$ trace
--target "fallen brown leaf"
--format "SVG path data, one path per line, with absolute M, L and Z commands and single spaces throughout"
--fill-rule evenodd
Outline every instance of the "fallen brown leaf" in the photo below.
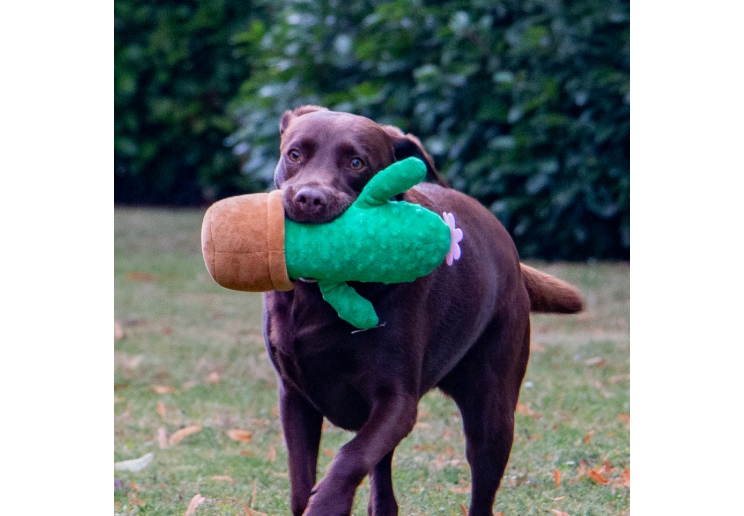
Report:
M 584 460 L 581 460 L 579 464 L 579 465 L 576 476 L 573 478 L 573 482 L 577 482 L 579 480 L 583 477 L 587 475 L 588 465 Z
M 534 412 L 528 407 L 524 404 L 520 402 L 518 402 L 516 408 L 516 412 L 520 414 L 530 416 L 534 415 Z
M 143 282 L 153 282 L 154 278 L 152 274 L 148 273 L 140 272 L 130 272 L 125 275 L 125 279 L 130 281 Z
M 140 487 L 138 485 L 131 481 L 129 481 L 129 486 L 134 490 L 139 492 L 140 491 Z
M 324 450 L 324 454 L 329 457 L 331 457 L 334 455 L 334 451 L 333 450 L 329 448 L 325 448 Z
M 128 498 L 130 502 L 130 504 L 134 505 L 143 506 L 147 503 L 143 500 L 138 498 L 134 493 L 129 493 Z
M 202 427 L 198 425 L 193 425 L 181 429 L 172 434 L 169 440 L 169 444 L 174 445 L 179 443 L 186 437 L 190 435 L 198 432 L 202 430 Z
M 268 460 L 271 462 L 275 461 L 276 457 L 276 451 L 273 445 L 270 445 L 269 447 L 268 456 Z
M 115 340 L 119 340 L 124 338 L 125 336 L 124 332 L 121 326 L 118 322 L 115 321 Z
M 465 486 L 455 487 L 450 488 L 450 491 L 454 493 L 469 493 L 471 492 L 471 488 L 470 484 L 469 484 Z
M 162 401 L 158 400 L 157 403 L 157 412 L 160 416 L 164 418 L 165 416 L 165 406 Z
M 194 516 L 196 512 L 197 507 L 204 503 L 205 499 L 201 494 L 196 494 L 192 499 L 189 504 L 184 516 Z
M 260 512 L 256 510 L 252 509 L 251 509 L 244 503 L 242 503 L 246 516 L 268 516 L 268 514 L 266 513 Z
M 173 394 L 177 391 L 176 390 L 173 386 L 153 385 L 152 386 L 153 389 L 156 393 L 161 394 Z
M 598 389 L 599 389 L 601 394 L 606 398 L 610 398 L 614 397 L 614 395 L 605 389 L 603 383 L 598 380 L 594 382 L 594 386 Z
M 436 448 L 431 444 L 426 444 L 424 445 L 415 445 L 411 447 L 411 450 L 420 451 L 432 451 Z
M 220 376 L 216 371 L 212 371 L 207 378 L 207 381 L 212 384 L 217 384 L 220 380 Z
M 569 516 L 568 514 L 557 509 L 553 509 L 552 511 L 555 516 Z
M 605 361 L 602 357 L 598 356 L 597 356 L 590 358 L 585 361 L 584 364 L 589 367 L 596 367 L 605 365 Z
M 537 420 L 541 418 L 542 414 L 534 411 L 524 404 L 518 401 L 516 408 L 516 412 L 522 415 L 528 416 L 533 418 Z
M 249 431 L 240 429 L 231 429 L 227 431 L 228 437 L 233 440 L 241 442 L 250 442 L 252 437 L 251 433 Z
M 159 449 L 163 449 L 167 448 L 168 444 L 168 442 L 167 431 L 165 427 L 159 427 L 158 430 L 158 439 Z
M 561 483 L 561 474 L 559 470 L 558 469 L 554 469 L 554 475 L 556 488 L 559 488 Z
M 587 434 L 584 439 L 584 443 L 586 444 L 590 444 L 591 440 L 591 436 L 595 434 L 596 432 L 596 430 L 590 430 Z
M 226 481 L 234 485 L 236 484 L 236 482 L 232 477 L 223 475 L 217 475 L 211 477 L 212 480 L 221 481 Z
M 460 506 L 461 512 L 463 516 L 468 516 L 468 511 L 466 507 L 462 504 L 460 504 Z
M 594 470 L 589 470 L 588 473 L 589 477 L 596 482 L 600 484 L 605 485 L 609 483 L 609 480 L 603 475 L 599 473 L 598 473 Z

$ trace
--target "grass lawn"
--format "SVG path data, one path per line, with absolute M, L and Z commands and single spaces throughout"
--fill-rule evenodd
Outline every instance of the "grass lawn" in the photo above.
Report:
M 114 462 L 136 459 L 152 453 L 153 461 L 141 471 L 115 470 L 114 512 L 118 514 L 183 515 L 197 493 L 205 498 L 195 515 L 289 515 L 289 488 L 285 447 L 277 413 L 276 380 L 262 342 L 260 295 L 229 291 L 218 286 L 208 275 L 201 256 L 200 230 L 203 211 L 117 209 L 115 213 L 115 318 L 125 335 L 115 341 L 114 404 Z M 582 515 L 629 514 L 630 429 L 629 382 L 629 264 L 550 264 L 530 263 L 578 286 L 585 295 L 587 311 L 574 316 L 536 315 L 532 318 L 532 353 L 517 412 L 515 441 L 509 465 L 496 500 L 495 511 L 507 515 Z M 394 459 L 394 481 L 401 515 L 462 515 L 469 502 L 470 478 L 459 414 L 453 401 L 433 391 L 421 400 L 416 428 L 398 447 Z M 337 451 L 353 435 L 327 424 L 321 445 L 319 477 Z M 368 484 L 366 480 L 357 492 L 353 515 L 366 515 Z

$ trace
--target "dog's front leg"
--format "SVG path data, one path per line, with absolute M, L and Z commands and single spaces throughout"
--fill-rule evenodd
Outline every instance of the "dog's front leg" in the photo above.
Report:
M 412 430 L 416 420 L 417 410 L 417 397 L 402 393 L 392 393 L 375 400 L 369 418 L 354 438 L 340 449 L 327 474 L 316 488 L 304 516 L 346 516 L 350 514 L 356 489 L 367 474 L 388 455 L 392 455 L 392 452 L 402 439 Z M 375 507 L 395 507 L 394 499 L 391 503 L 377 503 Z
M 398 514 L 398 507 L 393 490 L 391 469 L 394 451 L 391 451 L 376 465 L 370 475 L 370 497 L 367 510 L 369 516 L 394 516 Z
M 279 393 L 279 407 L 285 440 L 288 451 L 289 472 L 291 488 L 291 509 L 294 516 L 302 515 L 307 505 L 311 491 L 316 481 L 317 462 L 323 417 L 309 402 L 305 397 L 290 386 L 283 384 L 280 380 Z

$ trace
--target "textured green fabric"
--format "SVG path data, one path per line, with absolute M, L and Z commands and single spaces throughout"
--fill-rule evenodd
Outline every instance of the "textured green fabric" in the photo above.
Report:
M 424 163 L 416 158 L 409 158 L 394 164 L 375 175 L 366 186 L 357 199 L 340 217 L 327 224 L 299 223 L 285 219 L 285 254 L 288 273 L 291 279 L 310 278 L 318 280 L 324 299 L 336 309 L 340 317 L 358 328 L 370 328 L 378 325 L 378 318 L 371 303 L 343 282 L 352 281 L 392 283 L 409 282 L 429 273 L 442 263 L 450 248 L 450 229 L 440 216 L 420 206 L 405 202 L 389 201 L 390 197 L 404 192 L 424 179 L 426 171 Z

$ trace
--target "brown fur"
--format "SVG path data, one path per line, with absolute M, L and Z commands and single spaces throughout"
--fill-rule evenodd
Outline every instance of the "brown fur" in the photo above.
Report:
M 580 312 L 583 308 L 583 303 L 580 293 L 571 285 L 554 277 L 524 264 L 520 264 L 523 280 L 529 296 L 531 305 L 531 312 L 561 313 L 568 314 Z
M 346 209 L 373 175 L 397 160 L 416 155 L 427 163 L 429 183 L 421 183 L 400 197 L 439 213 L 453 212 L 458 226 L 463 229 L 462 258 L 450 267 L 444 264 L 414 282 L 389 285 L 369 283 L 351 284 L 360 294 L 372 302 L 383 326 L 357 333 L 322 298 L 317 284 L 298 280 L 290 292 L 271 291 L 264 294 L 264 331 L 267 349 L 278 376 L 280 414 L 288 450 L 292 513 L 296 516 L 340 516 L 350 514 L 356 489 L 365 476 L 370 476 L 369 515 L 388 516 L 399 514 L 392 486 L 391 465 L 395 447 L 414 427 L 419 399 L 435 386 L 454 399 L 462 415 L 472 482 L 470 516 L 491 516 L 496 492 L 505 469 L 513 441 L 514 414 L 529 355 L 530 310 L 577 311 L 581 306 L 580 297 L 569 285 L 521 264 L 511 237 L 491 213 L 472 198 L 446 187 L 417 138 L 393 128 L 380 126 L 365 118 L 311 106 L 285 113 L 280 123 L 282 156 L 275 171 L 276 186 L 284 190 L 282 201 L 288 218 L 312 223 L 332 220 Z M 322 481 L 316 485 L 316 469 L 323 417 L 357 435 L 340 449 Z

